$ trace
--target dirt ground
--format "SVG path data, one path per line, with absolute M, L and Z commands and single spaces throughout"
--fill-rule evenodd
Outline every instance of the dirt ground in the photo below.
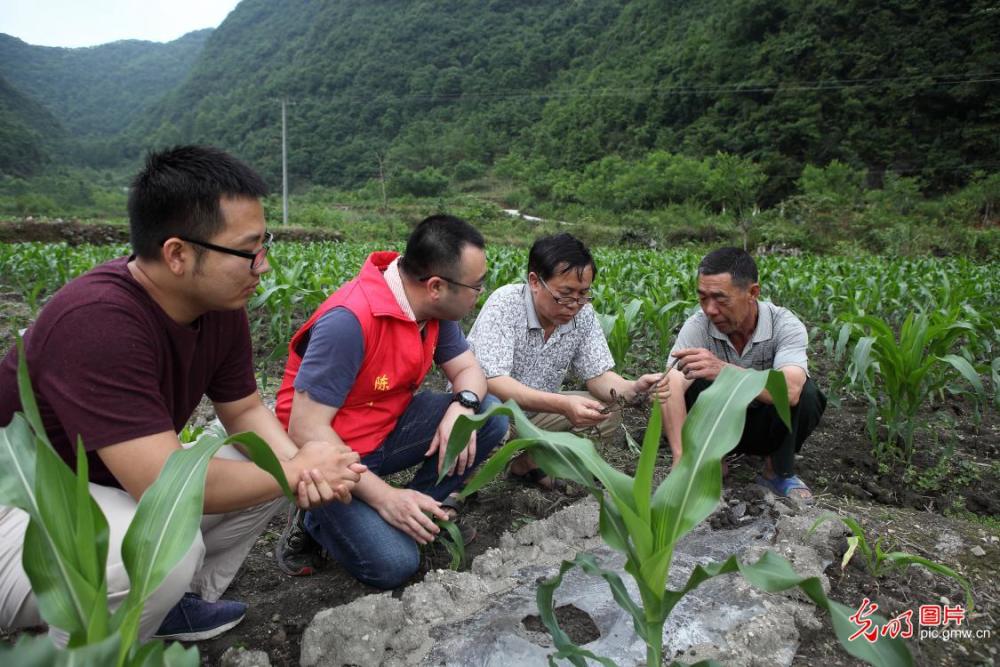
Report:
M 866 459 L 861 437 L 846 443 L 838 427 L 836 410 L 803 451 L 802 476 L 811 482 L 821 507 L 859 519 L 870 536 L 881 535 L 893 548 L 947 563 L 972 580 L 978 611 L 970 627 L 991 629 L 993 638 L 1000 636 L 997 602 L 1000 596 L 995 576 L 1000 569 L 996 529 L 931 511 L 910 509 L 897 502 L 884 503 L 872 498 L 858 499 L 841 491 L 859 475 L 856 461 Z M 278 516 L 258 542 L 228 594 L 251 604 L 246 621 L 228 634 L 200 645 L 205 666 L 215 664 L 226 647 L 238 646 L 267 651 L 272 665 L 297 666 L 302 633 L 316 612 L 377 591 L 356 582 L 333 562 L 311 577 L 285 577 L 273 565 L 273 549 L 285 519 Z M 943 596 L 953 604 L 963 604 L 961 589 L 948 578 L 923 576 L 918 568 L 890 573 L 876 582 L 855 560 L 842 572 L 837 562 L 826 571 L 832 584 L 831 597 L 855 608 L 866 596 L 877 602 L 888 618 L 923 604 L 939 604 Z M 573 499 L 540 491 L 500 479 L 479 493 L 467 507 L 467 514 L 478 530 L 478 537 L 468 548 L 472 558 L 498 543 L 503 532 L 548 515 Z M 950 665 L 993 664 L 997 642 L 925 640 L 909 642 L 918 665 Z M 823 631 L 805 633 L 794 665 L 862 665 L 845 653 L 834 638 L 828 620 Z M 758 462 L 743 460 L 732 465 L 726 487 L 735 490 L 756 476 Z M 602 454 L 625 469 L 634 466 L 635 456 L 620 442 L 603 446 Z M 929 507 L 940 498 L 942 502 L 979 493 L 974 484 L 938 495 L 927 494 Z M 964 545 L 958 553 L 943 554 L 938 543 L 942 534 L 959 535 Z M 905 486 L 880 479 L 879 485 L 890 500 L 905 497 Z M 446 567 L 448 559 L 440 550 L 426 555 L 425 568 Z M 814 481 L 821 474 L 836 481 L 823 486 Z M 838 455 L 831 457 L 823 445 L 837 445 Z M 970 550 L 978 544 L 987 554 L 978 558 Z M 988 487 L 997 488 L 995 472 Z
M 968 616 L 968 627 L 991 630 L 992 640 L 913 640 L 908 643 L 917 665 L 994 665 L 1000 632 L 1000 591 L 995 574 L 1000 571 L 1000 532 L 996 521 L 1000 478 L 997 451 L 1000 446 L 1000 427 L 995 412 L 988 412 L 978 427 L 962 427 L 955 433 L 954 452 L 944 462 L 923 444 L 915 458 L 917 473 L 906 476 L 900 468 L 880 470 L 873 462 L 865 429 L 865 405 L 846 398 L 838 408 L 832 405 L 802 451 L 796 468 L 817 496 L 818 505 L 834 514 L 849 515 L 860 521 L 872 542 L 880 535 L 886 551 L 899 550 L 939 561 L 959 571 L 972 582 L 977 610 Z M 228 594 L 251 604 L 246 621 L 217 640 L 200 643 L 204 665 L 214 665 L 227 647 L 237 646 L 266 651 L 274 666 L 297 666 L 302 633 L 316 612 L 378 591 L 358 583 L 332 561 L 311 577 L 287 577 L 279 572 L 273 562 L 273 549 L 286 519 L 277 516 L 256 545 Z M 879 604 L 887 619 L 923 604 L 965 604 L 961 588 L 951 580 L 915 568 L 888 572 L 876 580 L 864 568 L 859 555 L 842 571 L 838 561 L 828 567 L 832 598 L 856 609 L 866 596 Z M 498 479 L 477 494 L 464 511 L 479 533 L 467 552 L 471 558 L 498 544 L 502 533 L 547 516 L 576 498 L 530 488 L 516 482 Z M 805 630 L 794 665 L 861 665 L 839 646 L 826 617 L 823 631 Z M 732 463 L 725 483 L 726 493 L 735 499 L 760 471 L 760 460 L 742 458 Z M 620 469 L 633 474 L 637 459 L 622 435 L 599 446 L 603 457 Z M 641 442 L 649 410 L 626 409 L 624 424 L 636 442 Z M 426 552 L 423 568 L 413 581 L 419 581 L 428 569 L 447 567 L 448 557 L 442 549 Z M 669 450 L 664 439 L 661 450 L 662 474 L 669 466 Z M 580 620 L 581 638 L 591 633 L 585 613 Z M 813 374 L 822 387 L 826 385 L 821 362 Z M 568 608 L 562 619 L 572 626 L 576 616 Z M 967 407 L 958 402 L 945 409 L 962 411 Z M 429 379 L 430 386 L 440 385 L 441 377 Z M 977 545 L 985 555 L 974 555 Z
M 959 571 L 972 582 L 977 607 L 962 627 L 991 631 L 991 639 L 912 639 L 908 643 L 918 665 L 995 665 L 1000 641 L 1000 587 L 996 578 L 1000 568 L 1000 418 L 995 409 L 987 410 L 977 422 L 971 406 L 961 400 L 948 400 L 923 416 L 940 425 L 934 432 L 919 431 L 912 470 L 875 465 L 865 430 L 867 406 L 849 397 L 841 397 L 840 405 L 830 404 L 818 429 L 806 443 L 796 469 L 816 494 L 819 506 L 859 520 L 872 540 L 880 535 L 887 550 L 896 549 L 940 561 Z M 273 666 L 298 665 L 302 633 L 316 612 L 376 591 L 358 583 L 334 563 L 328 563 L 311 577 L 285 577 L 274 564 L 273 551 L 286 519 L 278 515 L 256 544 L 226 596 L 250 603 L 249 613 L 241 625 L 216 640 L 200 643 L 203 665 L 214 665 L 227 647 L 238 646 L 266 651 Z M 829 566 L 830 597 L 856 609 L 867 596 L 880 605 L 879 613 L 889 617 L 926 604 L 965 604 L 960 587 L 949 579 L 926 573 L 920 568 L 890 571 L 877 580 L 862 568 L 857 557 L 842 571 L 838 562 Z M 500 534 L 544 517 L 576 499 L 570 496 L 543 491 L 499 479 L 478 493 L 465 508 L 466 517 L 477 527 L 478 537 L 468 548 L 470 559 L 499 543 Z M 839 648 L 827 620 L 823 630 L 804 632 L 794 665 L 860 665 Z M 0 332 L 4 341 L 10 341 L 10 323 L 24 317 L 20 296 L 4 285 L 0 275 Z M 623 434 L 600 448 L 606 459 L 624 471 L 633 472 L 637 456 L 628 449 Z M 726 486 L 733 494 L 755 478 L 760 462 L 742 459 L 732 464 Z M 649 411 L 627 410 L 624 425 L 639 443 Z M 828 387 L 832 370 L 825 367 L 818 346 L 811 358 L 814 377 L 821 387 Z M 416 582 L 429 569 L 448 566 L 444 550 L 428 550 Z M 0 224 L 0 240 L 14 240 L 11 224 Z M 120 240 L 117 231 L 102 228 L 103 242 Z M 664 471 L 670 463 L 665 441 L 660 452 Z M 89 225 L 66 224 L 70 234 Z M 267 374 L 279 378 L 280 361 Z M 270 349 L 257 349 L 258 358 L 265 358 Z M 32 226 L 19 231 L 30 238 Z M 273 386 L 264 391 L 273 397 Z

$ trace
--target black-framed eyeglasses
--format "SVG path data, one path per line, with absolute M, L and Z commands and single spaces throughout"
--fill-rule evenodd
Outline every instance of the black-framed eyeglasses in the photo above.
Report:
M 215 251 L 233 255 L 251 260 L 251 271 L 256 270 L 262 266 L 268 253 L 273 240 L 273 234 L 266 231 L 261 249 L 254 252 L 248 252 L 225 247 L 202 241 L 181 236 L 176 237 L 184 241 Z
M 565 306 L 577 305 L 584 306 L 594 301 L 592 296 L 571 297 L 569 296 L 559 296 L 550 289 L 543 279 L 536 275 L 539 281 L 546 290 L 553 298 L 558 305 Z
M 440 275 L 428 275 L 417 279 L 420 282 L 424 282 L 435 277 L 440 279 L 448 283 L 470 289 L 479 294 L 485 289 L 485 285 L 474 286 L 462 283 Z

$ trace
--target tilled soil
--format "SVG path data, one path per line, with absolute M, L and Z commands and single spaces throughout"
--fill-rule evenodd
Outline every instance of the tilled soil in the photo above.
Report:
M 953 485 L 919 494 L 926 504 L 918 509 L 907 507 L 909 485 L 887 473 L 876 477 L 882 498 L 870 497 L 857 480 L 866 481 L 865 468 L 856 462 L 871 460 L 864 434 L 864 406 L 829 407 L 823 423 L 802 451 L 798 470 L 816 494 L 819 505 L 832 513 L 852 516 L 861 522 L 872 542 L 880 535 L 885 550 L 901 550 L 948 564 L 973 581 L 977 608 L 966 627 L 990 630 L 993 638 L 1000 636 L 1000 619 L 997 615 L 998 589 L 994 574 L 1000 570 L 1000 531 L 995 527 L 940 514 L 943 508 L 958 508 L 997 486 L 995 467 L 988 467 L 975 484 Z M 334 563 L 329 563 L 313 577 L 293 578 L 282 575 L 272 561 L 274 544 L 285 522 L 280 516 L 262 536 L 229 593 L 251 603 L 251 612 L 242 625 L 216 640 L 200 644 L 204 665 L 216 664 L 224 649 L 234 645 L 266 651 L 273 665 L 297 665 L 302 632 L 316 612 L 376 591 L 356 582 Z M 887 572 L 876 580 L 863 568 L 860 554 L 842 572 L 838 561 L 826 570 L 831 582 L 831 597 L 855 609 L 867 597 L 877 602 L 887 618 L 946 598 L 950 604 L 965 604 L 961 588 L 948 578 L 923 573 L 919 567 Z M 468 547 L 471 559 L 498 543 L 502 533 L 548 515 L 575 499 L 554 492 L 545 493 L 508 480 L 497 480 L 478 493 L 466 508 L 466 516 L 478 529 L 477 539 Z M 768 509 L 751 483 L 759 472 L 761 461 L 744 457 L 731 463 L 720 508 L 708 520 L 715 529 L 726 530 Z M 909 644 L 918 665 L 994 664 L 996 643 L 972 638 L 947 641 L 940 639 L 911 640 Z M 842 651 L 826 618 L 823 631 L 805 631 L 794 665 L 853 665 L 861 664 Z M 632 474 L 637 458 L 621 438 L 601 446 L 602 455 L 620 469 Z M 983 464 L 978 452 L 985 451 L 996 438 L 995 426 L 988 426 L 966 440 L 977 444 L 955 455 Z M 629 409 L 625 421 L 634 438 L 640 443 L 646 415 Z M 427 553 L 424 570 L 447 566 L 448 556 L 442 549 Z M 661 448 L 661 479 L 670 465 L 665 442 Z M 857 485 L 864 499 L 843 491 Z M 977 546 L 985 551 L 983 556 L 974 555 Z

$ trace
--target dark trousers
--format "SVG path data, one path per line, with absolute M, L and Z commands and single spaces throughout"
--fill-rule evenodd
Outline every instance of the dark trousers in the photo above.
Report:
M 810 377 L 803 387 L 797 406 L 791 407 L 791 432 L 784 424 L 774 406 L 754 401 L 747 410 L 747 417 L 741 439 L 732 452 L 761 456 L 770 456 L 775 473 L 785 478 L 794 475 L 794 455 L 801 449 L 802 445 L 818 424 L 825 410 L 827 399 Z M 711 381 L 699 379 L 694 381 L 685 394 L 685 402 L 689 412 L 700 393 L 712 385 Z

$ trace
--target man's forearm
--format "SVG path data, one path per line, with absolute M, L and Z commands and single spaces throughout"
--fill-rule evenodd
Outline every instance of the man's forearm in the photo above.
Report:
M 625 379 L 615 372 L 610 370 L 586 382 L 587 389 L 597 399 L 607 404 L 615 403 L 615 399 L 612 395 L 612 389 L 615 395 L 629 401 L 634 397 L 634 382 Z
M 205 514 L 217 514 L 241 510 L 270 501 L 282 495 L 282 491 L 277 481 L 268 473 L 252 462 L 223 458 L 216 456 L 209 462 L 205 484 L 204 509 Z M 290 487 L 294 489 L 299 480 L 299 472 L 295 466 L 285 460 L 281 465 Z M 232 482 L 239 479 L 239 483 Z
M 279 460 L 288 460 L 294 457 L 298 451 L 298 447 L 288 435 L 273 413 L 260 402 L 258 405 L 243 412 L 231 419 L 229 423 L 224 424 L 228 433 L 232 434 L 250 431 L 258 435 L 268 443 Z
M 488 391 L 488 384 L 481 370 L 478 366 L 470 366 L 460 371 L 454 378 L 450 378 L 451 383 L 455 392 L 466 390 L 476 393 L 480 400 L 484 399 Z
M 380 478 L 377 474 L 370 472 L 362 475 L 352 491 L 352 495 L 362 500 L 369 505 L 376 509 L 380 506 L 382 499 L 388 493 L 394 490 L 392 486 Z
M 496 376 L 488 380 L 489 392 L 503 401 L 512 400 L 524 411 L 563 414 L 565 409 L 565 397 L 557 393 L 541 391 L 527 386 L 509 376 Z
M 682 453 L 682 428 L 687 416 L 687 410 L 685 400 L 685 391 L 687 383 L 679 371 L 673 370 L 668 372 L 670 395 L 666 402 L 661 405 L 661 414 L 663 418 L 663 426 L 675 461 L 679 459 Z

